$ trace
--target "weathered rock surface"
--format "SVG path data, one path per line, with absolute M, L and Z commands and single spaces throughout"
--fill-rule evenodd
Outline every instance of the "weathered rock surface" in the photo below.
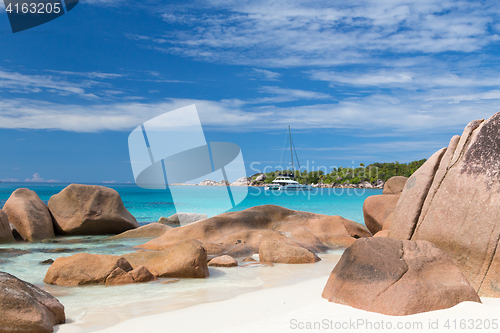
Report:
M 156 223 L 151 223 L 144 226 L 142 226 L 136 229 L 129 230 L 117 235 L 111 237 L 108 239 L 118 239 L 139 238 L 155 238 L 160 236 L 164 234 L 164 233 L 169 230 L 173 228 L 164 224 Z
M 222 255 L 224 256 L 219 256 L 212 259 L 208 262 L 208 266 L 219 267 L 234 267 L 238 266 L 238 261 L 232 257 L 228 255 Z
M 156 278 L 145 266 L 140 266 L 128 272 L 119 267 L 115 268 L 106 279 L 105 284 L 108 285 L 118 285 L 134 283 L 139 283 L 148 282 L 156 280 Z
M 401 194 L 395 194 L 393 195 L 376 195 L 368 197 L 364 202 L 363 207 L 363 212 L 365 224 L 369 231 L 373 234 L 375 234 L 383 229 L 385 222 L 386 224 L 390 215 L 394 213 L 397 204 Z
M 426 241 L 410 241 L 375 237 L 358 240 L 345 251 L 340 260 L 333 270 L 325 287 L 322 296 L 330 301 L 351 306 L 356 308 L 388 315 L 406 315 L 449 308 L 461 302 L 468 301 L 481 302 L 478 295 L 468 282 L 459 269 L 445 253 L 432 244 Z
M 387 180 L 388 181 L 384 184 L 383 193 L 385 195 L 389 195 L 400 194 L 403 190 L 408 179 L 407 177 L 399 176 L 394 176 Z
M 362 225 L 338 216 L 330 216 L 290 210 L 279 206 L 265 205 L 247 209 L 243 211 L 226 213 L 192 224 L 170 230 L 160 237 L 138 247 L 153 250 L 162 250 L 181 240 L 190 239 L 196 239 L 203 243 L 209 255 L 222 255 L 226 254 L 236 257 L 243 257 L 258 253 L 261 242 L 268 240 L 273 241 L 288 240 L 313 252 L 320 252 L 328 249 L 346 247 L 353 243 L 357 238 L 366 237 L 371 237 L 371 233 Z
M 498 248 L 500 236 L 500 224 L 497 219 L 500 214 L 500 179 L 498 170 L 500 169 L 500 112 L 485 120 L 476 120 L 467 125 L 461 137 L 454 137 L 445 153 L 432 167 L 428 167 L 424 177 L 417 176 L 413 188 L 420 186 L 418 193 L 407 185 L 396 210 L 393 223 L 388 236 L 401 239 L 428 240 L 447 253 L 459 267 L 480 296 L 500 297 L 500 252 Z M 418 185 L 422 177 L 426 186 Z M 420 199 L 412 201 L 412 197 Z
M 207 264 L 207 253 L 202 243 L 193 239 L 181 241 L 172 244 L 168 247 L 160 251 L 138 251 L 134 253 L 127 254 L 123 256 L 131 263 L 133 267 L 144 266 L 156 277 L 193 278 L 204 278 L 209 276 Z
M 15 242 L 15 240 L 11 230 L 7 215 L 0 209 L 0 243 L 8 243 Z
M 50 213 L 46 205 L 41 200 L 35 192 L 25 188 L 20 188 L 13 192 L 3 207 L 3 211 L 7 214 L 9 223 L 14 227 L 16 231 L 24 240 L 33 241 L 41 240 L 54 237 L 54 232 L 52 220 Z
M 48 207 L 54 218 L 54 225 L 57 233 L 65 235 L 88 235 L 117 234 L 140 227 L 136 220 L 125 207 L 118 193 L 113 189 L 101 186 L 89 185 L 71 184 L 59 193 L 51 197 L 48 204 Z
M 108 255 L 101 255 L 84 253 L 80 253 L 69 257 L 61 257 L 55 260 L 48 270 L 44 279 L 44 283 L 65 286 L 71 286 L 95 284 L 105 284 L 108 277 L 118 268 L 126 272 L 132 271 L 132 267 L 128 261 L 123 257 Z
M 47 333 L 53 331 L 53 326 L 65 323 L 65 318 L 64 307 L 58 300 L 48 293 L 33 285 L 17 278 L 7 273 L 0 272 L 0 331 L 5 332 L 34 332 Z
M 259 253 L 259 262 L 292 264 L 297 264 L 314 263 L 321 260 L 316 254 L 300 246 L 292 245 L 287 242 L 279 241 L 265 241 L 260 244 Z
M 170 226 L 175 227 L 188 224 L 206 219 L 207 219 L 207 215 L 205 214 L 189 213 L 184 213 L 180 212 L 172 215 L 168 217 L 162 217 L 160 218 L 158 223 Z

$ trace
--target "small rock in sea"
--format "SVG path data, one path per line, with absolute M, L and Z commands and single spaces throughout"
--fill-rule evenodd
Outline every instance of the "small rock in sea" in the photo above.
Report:
M 247 258 L 243 259 L 243 261 L 248 262 L 254 262 L 256 261 L 253 257 L 249 256 L 250 257 L 245 257 Z
M 17 249 L 11 248 L 3 248 L 5 249 L 0 249 L 0 257 L 5 258 L 10 258 L 15 257 L 26 254 L 31 253 L 30 251 Z
M 161 281 L 161 284 L 168 284 L 177 282 L 180 280 L 177 278 L 170 278 L 166 279 L 162 279 Z
M 208 262 L 208 266 L 219 267 L 234 267 L 238 266 L 238 264 L 237 260 L 232 257 L 228 255 L 225 255 L 214 258 Z
M 48 260 L 41 261 L 40 264 L 45 265 L 50 265 L 55 262 L 54 261 L 53 259 L 46 259 Z

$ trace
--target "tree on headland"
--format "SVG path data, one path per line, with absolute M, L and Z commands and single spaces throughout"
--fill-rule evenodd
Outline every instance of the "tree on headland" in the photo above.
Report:
M 362 182 L 376 183 L 379 179 L 385 182 L 390 178 L 394 176 L 400 176 L 409 177 L 426 162 L 426 158 L 418 161 L 413 161 L 409 163 L 401 163 L 397 161 L 392 163 L 374 163 L 367 166 L 362 162 L 358 168 L 340 166 L 332 169 L 331 173 L 326 173 L 322 170 L 314 171 L 309 171 L 304 169 L 294 171 L 294 175 L 295 179 L 302 184 L 315 184 L 319 183 L 328 184 L 358 184 Z M 271 183 L 277 176 L 286 174 L 291 175 L 291 170 L 275 170 L 277 171 L 266 173 L 265 183 Z M 252 180 L 256 178 L 258 174 L 251 176 Z

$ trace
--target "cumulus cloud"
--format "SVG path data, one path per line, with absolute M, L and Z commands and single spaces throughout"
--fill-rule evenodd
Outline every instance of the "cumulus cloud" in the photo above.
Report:
M 58 180 L 50 179 L 52 180 L 47 180 L 47 181 L 43 178 L 37 173 L 35 173 L 31 179 L 29 178 L 25 179 L 25 182 L 59 182 Z

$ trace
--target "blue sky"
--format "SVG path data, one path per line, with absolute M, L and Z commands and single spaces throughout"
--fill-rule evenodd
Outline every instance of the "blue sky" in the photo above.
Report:
M 303 165 L 346 166 L 375 162 L 409 161 L 425 158 L 448 143 L 452 135 L 459 134 L 469 121 L 490 116 L 500 109 L 499 47 L 500 43 L 500 5 L 495 1 L 367 1 L 243 1 L 221 0 L 197 1 L 147 1 L 81 0 L 77 7 L 62 17 L 43 25 L 20 33 L 12 34 L 3 6 L 0 15 L 0 180 L 57 180 L 67 182 L 133 182 L 126 139 L 131 130 L 143 122 L 165 112 L 194 103 L 198 108 L 208 141 L 230 141 L 241 146 L 249 175 L 251 162 L 259 162 L 261 167 L 278 165 L 287 125 L 291 125 L 298 154 Z

